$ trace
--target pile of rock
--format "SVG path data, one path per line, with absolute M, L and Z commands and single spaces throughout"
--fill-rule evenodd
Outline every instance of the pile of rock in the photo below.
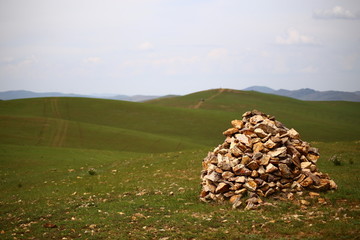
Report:
M 200 195 L 200 199 L 205 202 L 212 201 L 222 202 L 228 199 L 235 209 L 242 205 L 243 197 L 248 196 L 246 203 L 246 209 L 251 209 L 259 205 L 263 202 L 260 198 L 274 196 L 292 200 L 296 194 L 301 195 L 304 190 L 319 191 L 324 191 L 337 188 L 335 182 L 326 174 L 319 172 L 316 163 L 319 158 L 318 149 L 312 147 L 306 142 L 301 140 L 298 132 L 293 129 L 289 129 L 273 117 L 256 110 L 244 112 L 242 120 L 233 120 L 231 123 L 233 127 L 228 129 L 223 133 L 226 137 L 224 143 L 215 148 L 213 152 L 209 152 L 207 156 L 202 162 L 203 168 L 201 176 L 202 182 L 202 189 Z

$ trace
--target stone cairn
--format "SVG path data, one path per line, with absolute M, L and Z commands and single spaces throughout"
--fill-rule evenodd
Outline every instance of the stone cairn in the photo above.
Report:
M 209 152 L 202 162 L 203 169 L 201 174 L 202 188 L 199 199 L 206 202 L 214 201 L 219 202 L 229 201 L 233 208 L 241 208 L 243 200 L 247 198 L 245 210 L 255 208 L 263 203 L 262 198 L 270 197 L 293 200 L 296 195 L 302 195 L 304 190 L 317 191 L 324 191 L 338 188 L 336 184 L 327 174 L 319 172 L 316 163 L 320 156 L 318 150 L 300 139 L 299 133 L 293 129 L 289 129 L 273 117 L 256 110 L 246 112 L 242 116 L 242 120 L 231 120 L 232 127 L 223 132 L 226 137 L 224 143 L 215 148 L 213 152 Z

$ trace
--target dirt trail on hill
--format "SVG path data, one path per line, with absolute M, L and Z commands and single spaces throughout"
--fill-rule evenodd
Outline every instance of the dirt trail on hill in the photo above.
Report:
M 68 121 L 66 120 L 61 119 L 62 117 L 61 113 L 59 109 L 58 100 L 57 98 L 54 98 L 50 100 L 50 101 L 52 113 L 55 118 L 57 118 L 57 127 L 54 135 L 52 141 L 51 145 L 55 147 L 62 147 L 67 134 L 68 126 Z
M 200 100 L 195 106 L 191 106 L 191 108 L 196 109 L 200 108 L 202 104 L 206 101 L 208 101 L 218 96 L 226 90 L 224 89 L 218 89 L 220 90 L 208 98 L 206 99 Z

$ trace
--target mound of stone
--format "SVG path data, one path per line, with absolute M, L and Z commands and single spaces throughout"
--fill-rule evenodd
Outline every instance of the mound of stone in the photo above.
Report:
M 316 163 L 320 156 L 318 150 L 305 141 L 301 140 L 298 132 L 294 128 L 289 129 L 273 117 L 256 110 L 243 113 L 241 120 L 231 120 L 232 127 L 223 132 L 226 137 L 225 142 L 217 147 L 204 158 L 202 163 L 203 169 L 201 174 L 202 188 L 199 199 L 206 202 L 212 201 L 219 202 L 229 201 L 235 209 L 245 205 L 245 209 L 255 208 L 262 203 L 264 198 L 274 197 L 292 200 L 295 195 L 302 195 L 304 190 L 317 191 L 325 191 L 338 188 L 336 184 L 327 174 L 319 172 Z

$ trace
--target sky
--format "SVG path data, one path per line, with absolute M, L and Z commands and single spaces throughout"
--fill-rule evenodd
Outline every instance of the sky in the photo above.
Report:
M 242 89 L 252 86 L 266 86 L 276 89 L 289 89 L 312 88 L 318 90 L 360 91 L 360 0 L 259 0 L 255 1 L 231 0 L 0 0 L 0 91 L 17 90 L 27 90 L 39 92 L 57 92 L 87 94 L 101 93 L 134 95 L 139 94 L 153 95 L 182 94 L 216 88 Z

